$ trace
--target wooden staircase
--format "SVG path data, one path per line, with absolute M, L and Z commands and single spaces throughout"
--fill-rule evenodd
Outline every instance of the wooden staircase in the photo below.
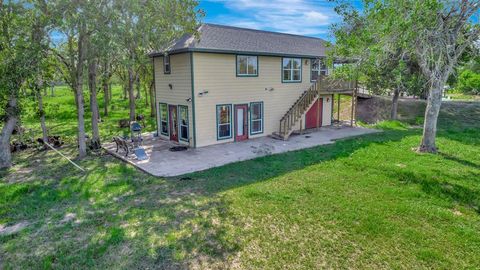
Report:
M 291 134 L 295 131 L 294 129 L 297 123 L 319 96 L 321 94 L 330 94 L 339 93 L 352 95 L 352 99 L 356 99 L 356 83 L 351 81 L 331 80 L 322 76 L 305 91 L 300 96 L 280 120 L 280 127 L 278 133 L 273 133 L 272 136 L 278 139 L 287 140 Z M 351 105 L 353 106 L 357 104 L 356 103 Z

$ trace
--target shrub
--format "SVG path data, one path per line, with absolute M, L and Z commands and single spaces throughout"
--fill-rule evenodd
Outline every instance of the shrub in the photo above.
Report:
M 458 81 L 457 88 L 460 92 L 468 94 L 476 94 L 474 95 L 480 94 L 480 74 L 467 69 L 467 70 L 462 71 L 459 77 Z

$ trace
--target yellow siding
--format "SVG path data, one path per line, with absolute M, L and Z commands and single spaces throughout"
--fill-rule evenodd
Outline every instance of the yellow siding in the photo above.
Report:
M 159 128 L 158 133 L 163 137 L 168 139 L 168 137 L 160 134 L 160 128 L 158 107 L 158 103 L 166 103 L 172 105 L 184 105 L 189 107 L 189 129 L 190 145 L 193 146 L 193 123 L 192 102 L 187 101 L 187 99 L 191 98 L 191 74 L 190 53 L 184 53 L 182 54 L 170 55 L 171 70 L 171 74 L 164 74 L 163 67 L 163 57 L 154 57 L 155 73 L 155 84 L 157 108 L 157 124 Z M 172 89 L 171 91 L 168 84 L 172 84 Z M 180 141 L 181 144 L 186 142 Z
M 259 72 L 259 77 L 236 77 L 236 56 L 231 54 L 201 53 L 193 53 L 195 99 L 197 138 L 197 147 L 232 141 L 233 139 L 217 141 L 216 104 L 247 104 L 258 101 L 264 101 L 264 132 L 261 134 L 249 136 L 251 138 L 269 135 L 279 130 L 279 120 L 304 91 L 311 85 L 310 78 L 310 61 L 302 58 L 302 83 L 282 83 L 281 74 L 281 57 L 258 56 Z M 324 125 L 329 125 L 331 118 L 331 96 L 328 103 L 324 97 L 323 121 Z M 199 96 L 198 94 L 205 91 L 209 91 L 207 95 Z M 172 64 L 172 75 L 174 70 Z M 268 90 L 273 87 L 273 91 Z

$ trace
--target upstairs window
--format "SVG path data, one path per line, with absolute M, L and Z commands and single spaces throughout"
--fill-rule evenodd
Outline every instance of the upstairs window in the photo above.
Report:
M 164 73 L 165 74 L 170 74 L 171 72 L 170 57 L 169 55 L 165 55 L 163 59 Z
M 311 59 L 311 80 L 312 82 L 317 80 L 320 75 L 323 76 L 327 75 L 328 73 L 327 65 L 326 64 L 324 59 Z
M 258 57 L 256 56 L 241 55 L 237 55 L 236 62 L 236 66 L 237 76 L 242 77 L 251 77 L 258 76 Z
M 301 67 L 302 67 L 300 58 L 283 58 L 282 61 L 282 82 L 301 82 Z

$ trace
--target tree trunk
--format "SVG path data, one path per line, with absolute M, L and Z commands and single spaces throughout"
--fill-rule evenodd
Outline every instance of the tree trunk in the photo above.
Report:
M 125 100 L 127 99 L 128 89 L 128 83 L 125 83 L 124 81 L 123 86 L 123 99 Z
M 135 121 L 135 105 L 134 86 L 134 82 L 135 78 L 133 70 L 130 66 L 128 69 L 128 87 L 130 114 L 130 121 Z
M 7 111 L 7 118 L 0 135 L 0 169 L 4 168 L 8 168 L 12 166 L 11 160 L 10 141 L 12 133 L 18 120 L 17 111 L 17 102 L 16 98 L 12 97 L 8 100 Z
M 138 75 L 137 74 L 135 81 L 135 85 L 137 93 L 136 95 L 136 99 L 141 99 L 141 88 L 140 79 Z
M 151 117 L 155 117 L 156 113 L 155 95 L 155 91 L 154 84 L 152 81 L 150 88 L 150 111 L 151 109 L 150 113 Z
M 427 105 L 425 113 L 425 118 L 424 122 L 423 135 L 421 143 L 418 149 L 419 152 L 423 152 L 436 153 L 437 151 L 435 140 L 436 139 L 437 121 L 441 105 L 442 97 L 442 91 L 444 84 L 440 82 L 433 85 L 430 91 L 428 98 Z
M 400 91 L 399 87 L 394 90 L 394 94 L 392 100 L 391 115 L 391 119 L 393 120 L 397 120 L 398 103 Z
M 145 93 L 144 92 L 145 96 L 145 106 L 148 107 L 149 105 L 149 99 L 150 95 L 149 94 L 149 90 L 148 86 L 144 84 L 144 88 L 143 86 Z
M 99 149 L 101 145 L 100 144 L 100 139 L 98 123 L 99 117 L 99 111 L 97 99 L 96 78 L 96 74 L 97 66 L 95 60 L 90 60 L 88 67 L 88 76 L 90 95 L 91 122 L 92 124 L 92 134 L 91 145 L 92 149 Z
M 105 80 L 104 78 L 102 87 L 103 85 L 104 99 L 104 117 L 107 117 L 108 115 L 108 109 L 110 97 L 109 89 L 109 85 L 106 79 Z
M 38 105 L 40 121 L 42 132 L 42 138 L 44 142 L 48 143 L 48 135 L 45 118 L 45 113 L 43 107 L 43 98 L 39 91 L 36 91 L 38 100 Z M 46 145 L 44 143 L 43 148 L 46 149 L 47 149 Z
M 77 110 L 77 122 L 78 120 L 77 136 L 79 152 L 78 158 L 82 159 L 87 156 L 86 142 L 85 129 L 84 108 L 83 85 L 83 71 L 85 58 L 84 39 L 85 39 L 84 32 L 81 31 L 79 35 L 78 42 L 78 58 L 76 66 L 75 83 L 75 88 L 74 88 L 76 100 Z

